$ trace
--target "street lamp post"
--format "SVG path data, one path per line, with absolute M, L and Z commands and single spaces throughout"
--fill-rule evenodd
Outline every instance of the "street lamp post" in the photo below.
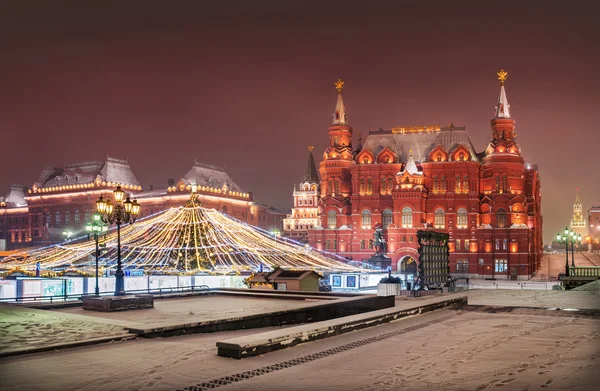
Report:
M 115 202 L 114 206 L 110 200 L 101 197 L 96 203 L 98 212 L 101 216 L 101 221 L 108 224 L 115 224 L 117 228 L 117 269 L 115 273 L 115 296 L 121 296 L 125 295 L 124 284 L 124 273 L 122 269 L 121 259 L 120 226 L 123 224 L 129 224 L 135 222 L 136 218 L 140 211 L 140 206 L 136 200 L 131 201 L 128 195 L 124 202 L 125 193 L 118 185 L 116 189 L 113 193 Z
M 565 252 L 566 256 L 565 269 L 565 273 L 567 277 L 570 275 L 569 270 L 569 255 L 568 257 L 569 249 L 569 244 L 571 244 L 572 258 L 572 267 L 575 267 L 574 260 L 574 244 L 580 244 L 582 239 L 581 235 L 577 235 L 575 232 L 571 231 L 566 227 L 563 233 L 564 234 L 558 233 L 556 237 L 558 243 L 565 244 Z
M 95 242 L 95 295 L 99 297 L 99 284 L 98 280 L 99 258 L 100 253 L 99 246 L 99 238 L 102 233 L 107 231 L 108 227 L 102 220 L 102 216 L 98 213 L 94 213 L 92 221 L 86 224 L 86 231 L 89 231 L 88 236 L 93 235 Z

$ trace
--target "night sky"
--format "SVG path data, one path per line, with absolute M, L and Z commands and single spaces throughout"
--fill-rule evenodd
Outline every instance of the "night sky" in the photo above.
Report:
M 0 104 L 1 154 L 0 195 L 13 183 L 32 185 L 45 165 L 59 166 L 113 156 L 128 159 L 142 186 L 165 187 L 169 178 L 180 179 L 196 159 L 224 167 L 243 190 L 254 192 L 255 200 L 281 208 L 292 207 L 291 187 L 303 177 L 309 145 L 314 144 L 318 161 L 324 151 L 336 98 L 333 82 L 338 78 L 345 80 L 344 98 L 356 139 L 359 132 L 405 125 L 452 123 L 466 126 L 477 151 L 482 151 L 491 137 L 490 123 L 499 89 L 496 73 L 501 67 L 508 71 L 506 88 L 512 116 L 516 119 L 518 142 L 528 163 L 538 163 L 542 176 L 544 235 L 546 241 L 569 222 L 576 187 L 580 187 L 584 209 L 600 204 L 599 135 L 598 125 L 600 78 L 599 32 L 593 2 L 507 1 L 441 2 L 434 6 L 431 2 L 411 1 L 381 2 L 239 1 L 113 2 L 19 1 L 0 1 Z

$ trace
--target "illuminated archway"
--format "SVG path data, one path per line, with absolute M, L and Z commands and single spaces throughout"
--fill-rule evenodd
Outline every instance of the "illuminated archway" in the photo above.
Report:
M 417 275 L 417 263 L 415 259 L 411 256 L 405 256 L 399 260 L 397 269 L 400 273 Z

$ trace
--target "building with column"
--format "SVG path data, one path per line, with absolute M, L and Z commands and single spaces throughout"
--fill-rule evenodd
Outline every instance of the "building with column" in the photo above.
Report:
M 450 234 L 451 272 L 456 276 L 507 279 L 528 279 L 539 269 L 543 249 L 540 178 L 537 166 L 526 163 L 516 139 L 515 121 L 511 114 L 504 84 L 507 74 L 501 70 L 498 74 L 501 86 L 494 115 L 491 121 L 491 141 L 482 152 L 477 152 L 464 127 L 449 125 L 404 126 L 370 132 L 363 146 L 360 141 L 355 151 L 352 147 L 352 133 L 342 95 L 343 81 L 335 83 L 338 94 L 332 124 L 328 129 L 329 145 L 320 164 L 321 181 L 319 211 L 320 225 L 309 231 L 309 243 L 316 248 L 329 251 L 353 260 L 367 260 L 373 253 L 373 231 L 378 226 L 382 226 L 387 244 L 387 254 L 395 270 L 414 270 L 413 263 L 418 262 L 417 230 L 433 229 Z
M 294 186 L 293 195 L 294 205 L 291 212 L 283 221 L 283 232 L 284 236 L 303 242 L 308 241 L 308 230 L 313 228 L 319 224 L 318 208 L 320 180 L 312 152 L 314 147 L 310 145 L 308 163 L 303 180 L 298 186 Z
M 268 230 L 281 229 L 285 214 L 265 205 L 255 202 L 251 193 L 243 191 L 223 169 L 196 161 L 190 170 L 178 180 L 165 180 L 165 187 L 159 188 L 143 189 L 132 170 L 129 161 L 108 157 L 105 162 L 94 161 L 69 165 L 59 168 L 48 167 L 43 170 L 40 178 L 28 188 L 23 186 L 13 186 L 7 196 L 0 199 L 0 239 L 4 239 L 6 249 L 49 244 L 64 241 L 66 232 L 71 236 L 85 235 L 85 227 L 96 210 L 96 202 L 100 196 L 111 198 L 111 193 L 119 186 L 133 199 L 137 199 L 141 206 L 141 217 L 149 216 L 169 208 L 183 206 L 189 198 L 192 186 L 196 187 L 200 202 L 204 207 L 216 209 L 249 224 Z

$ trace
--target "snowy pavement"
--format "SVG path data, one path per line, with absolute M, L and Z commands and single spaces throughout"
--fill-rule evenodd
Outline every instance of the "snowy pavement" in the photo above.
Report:
M 8 389 L 65 390 L 167 390 L 181 389 L 225 376 L 280 363 L 371 338 L 374 340 L 327 356 L 221 387 L 225 390 L 392 390 L 396 389 L 409 390 L 439 389 L 450 390 L 516 389 L 538 389 L 550 386 L 555 389 L 589 390 L 595 388 L 595 375 L 600 369 L 600 320 L 538 310 L 514 309 L 515 313 L 488 313 L 469 311 L 442 310 L 347 334 L 243 360 L 228 359 L 216 356 L 216 340 L 250 334 L 257 330 L 242 330 L 233 332 L 138 340 L 85 347 L 0 360 L 0 371 L 3 375 L 2 385 Z
M 426 389 L 467 390 L 502 389 L 529 390 L 545 388 L 583 390 L 594 389 L 600 366 L 600 319 L 581 315 L 574 311 L 546 311 L 532 308 L 580 308 L 599 309 L 599 292 L 478 290 L 467 292 L 470 305 L 514 307 L 509 311 L 487 312 L 478 307 L 470 307 L 463 310 L 441 310 L 247 359 L 237 360 L 217 356 L 216 341 L 263 332 L 270 329 L 249 330 L 116 342 L 0 359 L 1 389 L 46 390 L 165 390 L 189 389 L 193 386 L 243 372 L 257 374 L 235 383 L 218 387 L 224 390 L 354 390 L 420 390 Z M 58 312 L 0 306 L 1 342 L 4 346 L 10 327 L 20 331 L 8 339 L 12 344 L 25 343 L 41 344 L 80 338 L 90 338 L 124 330 L 113 322 L 146 321 L 143 310 L 120 313 L 120 319 L 106 318 L 104 313 L 96 317 L 78 315 L 77 311 Z M 258 309 L 249 301 L 244 308 L 235 306 L 239 299 L 233 302 L 173 300 L 156 301 L 165 303 L 158 321 L 199 308 L 207 314 L 220 309 L 238 314 Z M 407 305 L 411 302 L 429 300 L 397 297 L 397 307 Z M 282 305 L 303 305 L 301 300 L 277 300 Z M 255 371 L 266 367 L 275 369 L 263 374 Z
M 123 327 L 90 318 L 67 314 L 63 314 L 40 310 L 21 307 L 9 304 L 0 303 L 0 354 L 8 354 L 12 352 L 43 348 L 65 344 L 79 343 L 95 339 L 106 338 L 129 335 Z
M 196 296 L 184 298 L 154 300 L 154 308 L 131 311 L 109 312 L 96 312 L 84 310 L 80 307 L 75 307 L 60 309 L 53 311 L 84 316 L 94 321 L 100 320 L 134 328 L 143 328 L 147 326 L 157 327 L 174 324 L 182 324 L 230 318 L 291 309 L 323 303 L 323 300 L 299 300 L 262 298 L 222 295 L 210 295 L 206 296 Z
M 552 291 L 504 290 L 499 289 L 495 290 L 473 290 L 465 291 L 468 297 L 468 305 L 486 305 L 516 307 L 545 308 L 580 309 L 585 309 L 600 310 L 600 291 Z

